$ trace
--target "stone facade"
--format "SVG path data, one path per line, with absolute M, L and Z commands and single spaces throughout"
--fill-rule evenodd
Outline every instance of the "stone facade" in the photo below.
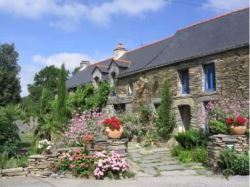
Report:
M 240 99 L 248 100 L 249 92 L 249 56 L 248 47 L 245 47 L 201 58 L 191 60 L 184 62 L 146 71 L 129 76 L 118 78 L 115 85 L 117 96 L 125 98 L 129 95 L 130 101 L 132 97 L 132 102 L 128 102 L 130 111 L 136 111 L 140 105 L 149 104 L 152 106 L 159 104 L 164 81 L 166 80 L 170 83 L 170 88 L 173 98 L 173 109 L 176 114 L 176 119 L 179 131 L 185 130 L 185 126 L 187 128 L 192 127 L 205 129 L 205 109 L 204 104 L 210 100 L 216 100 L 223 97 L 227 98 L 228 97 L 235 96 Z M 204 91 L 204 77 L 203 64 L 214 63 L 215 67 L 216 87 L 216 91 L 208 92 Z M 181 95 L 181 83 L 178 70 L 187 69 L 189 70 L 189 82 L 190 94 L 186 95 Z M 188 111 L 189 116 L 184 116 L 181 114 L 181 110 Z M 129 86 L 131 90 L 131 82 L 133 90 L 132 96 L 129 94 Z M 107 104 L 113 105 L 118 103 L 112 102 L 112 97 Z M 190 121 L 188 125 L 184 124 L 183 118 L 187 118 L 185 122 Z
M 220 135 L 214 135 L 209 137 L 209 141 L 207 149 L 208 149 L 208 165 L 214 169 L 215 170 L 219 169 L 218 168 L 217 162 L 219 157 L 220 151 L 221 151 L 227 148 L 235 150 L 238 153 L 243 153 L 249 149 L 249 143 L 246 135 L 224 135 L 218 134 Z

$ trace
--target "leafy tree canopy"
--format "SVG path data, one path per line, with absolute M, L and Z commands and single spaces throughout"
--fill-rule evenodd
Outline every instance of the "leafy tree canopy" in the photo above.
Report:
M 20 101 L 20 93 L 21 89 L 20 85 L 20 81 L 18 77 L 18 74 L 20 70 L 20 66 L 17 64 L 18 58 L 18 54 L 15 50 L 15 48 L 14 44 L 3 44 L 1 45 L 0 46 L 0 83 L 1 87 L 0 92 L 0 106 L 4 106 L 8 104 L 9 103 L 16 103 Z
M 37 73 L 36 73 L 34 78 L 34 82 L 32 85 L 28 85 L 28 89 L 30 94 L 30 96 L 34 101 L 38 102 L 42 94 L 42 90 L 44 86 L 45 87 L 51 91 L 52 93 L 56 94 L 57 88 L 57 83 L 59 76 L 60 69 L 55 67 L 53 64 L 52 66 L 48 66 L 43 69 Z

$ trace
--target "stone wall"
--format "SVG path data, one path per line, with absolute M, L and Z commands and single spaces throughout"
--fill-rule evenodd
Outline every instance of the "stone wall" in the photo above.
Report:
M 207 149 L 208 149 L 208 165 L 214 169 L 215 170 L 219 169 L 218 168 L 217 162 L 219 157 L 220 151 L 221 151 L 227 148 L 235 150 L 238 153 L 243 153 L 249 149 L 249 143 L 246 135 L 223 135 L 219 134 L 221 135 L 214 135 L 209 137 L 209 141 Z
M 58 161 L 62 156 L 63 153 L 68 152 L 74 151 L 76 149 L 84 149 L 84 147 L 69 147 L 67 148 L 60 148 L 56 150 L 53 154 L 45 155 L 31 155 L 28 160 L 28 167 L 26 168 L 18 167 L 20 168 L 3 169 L 5 170 L 0 171 L 0 176 L 6 177 L 15 176 L 29 176 L 50 177 L 48 176 L 55 177 L 72 177 L 72 174 L 69 172 L 62 173 L 59 175 L 52 172 L 49 170 L 50 163 Z M 90 154 L 94 154 L 95 151 L 114 151 L 118 153 L 123 157 L 127 157 L 127 146 L 128 140 L 126 139 L 98 139 L 100 140 L 96 140 L 94 148 L 89 148 Z
M 153 101 L 159 101 L 160 99 L 164 81 L 168 80 L 173 98 L 173 108 L 176 114 L 176 118 L 179 130 L 183 130 L 183 124 L 179 109 L 180 106 L 187 105 L 191 107 L 191 127 L 200 128 L 204 128 L 204 118 L 205 112 L 204 103 L 211 99 L 216 100 L 221 97 L 225 97 L 226 98 L 233 95 L 240 99 L 248 99 L 249 93 L 249 56 L 248 48 L 240 48 L 240 49 L 228 51 L 223 53 L 218 54 L 184 62 L 177 64 L 160 68 L 139 73 L 118 79 L 116 83 L 116 91 L 118 96 L 124 97 L 128 95 L 128 88 L 129 82 L 133 84 L 132 105 L 132 110 L 136 111 L 139 106 L 146 104 L 151 104 L 153 107 Z M 203 65 L 211 62 L 215 62 L 216 86 L 216 91 L 210 92 L 205 92 L 204 90 Z M 189 76 L 190 94 L 186 95 L 181 95 L 181 85 L 178 70 L 184 69 L 189 68 Z

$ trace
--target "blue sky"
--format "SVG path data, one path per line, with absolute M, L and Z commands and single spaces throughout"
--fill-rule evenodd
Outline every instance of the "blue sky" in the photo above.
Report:
M 61 63 L 65 63 L 67 69 L 72 70 L 79 65 L 81 60 L 89 59 L 92 63 L 111 56 L 114 48 L 118 42 L 122 42 L 128 50 L 130 50 L 155 41 L 172 35 L 179 29 L 194 23 L 238 9 L 248 6 L 248 0 L 146 0 L 13 0 L 0 0 L 0 43 L 14 43 L 19 54 L 19 63 L 21 67 L 20 75 L 22 90 L 21 96 L 25 96 L 28 94 L 27 85 L 33 82 L 34 74 L 46 66 L 54 64 L 59 67 Z

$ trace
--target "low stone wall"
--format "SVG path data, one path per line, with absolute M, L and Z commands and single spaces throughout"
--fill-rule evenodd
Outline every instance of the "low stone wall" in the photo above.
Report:
M 1 170 L 0 175 L 4 177 L 7 176 L 7 177 L 16 176 L 27 176 L 29 172 L 28 168 L 18 167 L 19 168 L 15 168 L 5 169 Z
M 249 144 L 248 139 L 246 135 L 224 135 L 220 134 L 218 135 L 214 135 L 209 137 L 208 150 L 208 164 L 212 169 L 217 170 L 218 168 L 217 162 L 219 157 L 220 151 L 221 151 L 227 148 L 235 150 L 238 153 L 243 153 L 249 149 Z
M 123 157 L 126 157 L 127 155 L 127 149 L 128 139 L 97 139 L 95 143 L 94 150 L 97 151 L 107 150 L 110 151 L 114 151 L 118 153 Z
M 84 147 L 69 147 L 67 148 L 61 148 L 56 150 L 53 154 L 45 155 L 31 155 L 28 160 L 28 167 L 26 168 L 17 168 L 5 169 L 0 172 L 0 176 L 26 176 L 53 177 L 67 177 L 69 178 L 73 176 L 68 172 L 60 174 L 60 175 L 52 173 L 49 168 L 49 164 L 56 161 L 61 158 L 62 153 L 74 151 L 72 150 L 77 149 L 84 149 Z M 126 139 L 120 139 L 122 140 L 114 139 L 98 139 L 100 140 L 96 140 L 94 148 L 90 149 L 90 153 L 94 153 L 96 151 L 101 151 L 105 150 L 110 151 L 115 151 L 121 155 L 122 157 L 126 157 L 127 155 L 127 146 L 128 140 Z

